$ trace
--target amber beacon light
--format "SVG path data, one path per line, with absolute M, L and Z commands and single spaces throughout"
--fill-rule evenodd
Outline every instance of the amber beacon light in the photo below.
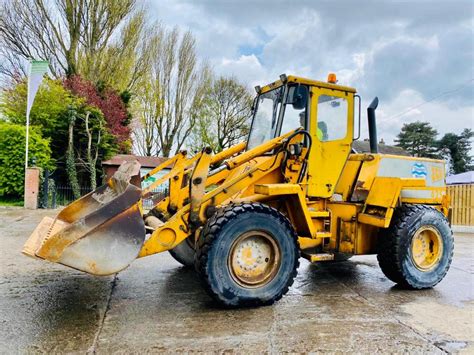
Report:
M 328 80 L 327 78 L 328 83 L 330 83 L 335 84 L 337 81 L 336 74 L 334 73 L 329 73 L 328 76 Z

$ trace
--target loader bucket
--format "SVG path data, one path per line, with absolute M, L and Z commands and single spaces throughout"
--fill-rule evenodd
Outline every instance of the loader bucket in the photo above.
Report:
M 129 183 L 130 177 L 136 173 L 140 166 L 137 162 L 128 162 L 121 165 L 108 184 L 102 186 L 72 203 L 63 209 L 55 219 L 46 216 L 37 227 L 24 245 L 23 253 L 30 256 L 58 263 L 96 275 L 107 275 L 115 273 L 124 269 L 137 257 L 145 238 L 145 228 L 141 210 L 141 189 Z

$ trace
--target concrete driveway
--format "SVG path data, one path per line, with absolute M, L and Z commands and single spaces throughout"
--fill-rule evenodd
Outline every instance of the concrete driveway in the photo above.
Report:
M 206 352 L 276 353 L 285 352 L 340 352 L 383 353 L 422 352 L 436 353 L 455 352 L 474 352 L 474 236 L 456 235 L 454 261 L 446 278 L 433 290 L 409 291 L 399 289 L 386 279 L 378 267 L 375 256 L 356 257 L 344 263 L 315 265 L 302 260 L 297 280 L 287 295 L 275 305 L 256 309 L 226 310 L 217 308 L 203 291 L 194 271 L 184 269 L 166 253 L 138 260 L 129 268 L 113 277 L 94 277 L 62 266 L 34 260 L 20 254 L 23 243 L 43 216 L 54 215 L 54 211 L 27 211 L 20 209 L 0 209 L 0 353 L 59 353 Z

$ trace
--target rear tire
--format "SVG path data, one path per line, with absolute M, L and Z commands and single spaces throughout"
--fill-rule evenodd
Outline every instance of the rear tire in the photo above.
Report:
M 203 229 L 197 244 L 196 259 L 196 269 L 200 275 L 204 288 L 212 298 L 222 305 L 230 307 L 270 305 L 281 298 L 288 290 L 292 284 L 299 265 L 299 250 L 296 233 L 290 222 L 285 216 L 275 209 L 260 203 L 231 204 L 222 209 L 209 219 Z
M 174 248 L 168 251 L 174 259 L 186 267 L 192 267 L 194 264 L 195 255 L 195 251 L 191 244 L 191 240 L 192 236 L 190 236 L 184 240 Z
M 417 289 L 431 288 L 441 281 L 447 273 L 452 259 L 454 246 L 452 232 L 445 216 L 434 208 L 423 205 L 404 205 L 396 210 L 389 228 L 381 230 L 379 237 L 378 252 L 377 259 L 384 274 L 392 281 L 406 288 Z

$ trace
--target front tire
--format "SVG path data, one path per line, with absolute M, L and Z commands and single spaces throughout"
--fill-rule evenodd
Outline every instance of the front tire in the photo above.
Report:
M 203 229 L 197 244 L 196 261 L 196 269 L 201 277 L 204 288 L 218 303 L 229 307 L 269 305 L 280 299 L 288 290 L 292 284 L 299 265 L 299 250 L 296 233 L 289 220 L 275 209 L 260 203 L 231 204 L 219 211 L 209 219 Z
M 395 211 L 390 227 L 380 231 L 377 260 L 384 274 L 392 281 L 404 287 L 414 289 L 424 289 L 433 287 L 443 279 L 449 269 L 452 259 L 454 246 L 452 232 L 445 216 L 434 208 L 423 205 L 404 205 Z

